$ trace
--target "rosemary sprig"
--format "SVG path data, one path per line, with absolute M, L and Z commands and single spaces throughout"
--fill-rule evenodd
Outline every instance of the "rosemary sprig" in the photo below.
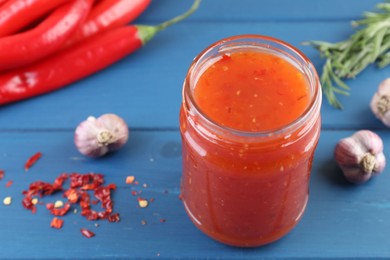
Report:
M 390 2 L 385 2 L 377 5 L 378 12 L 366 12 L 362 20 L 352 22 L 352 25 L 358 27 L 357 31 L 353 34 L 347 40 L 335 43 L 331 43 L 322 41 L 313 41 L 306 43 L 315 47 L 320 53 L 321 57 L 326 59 L 322 72 L 321 81 L 323 91 L 329 103 L 340 110 L 342 106 L 337 97 L 337 94 L 349 95 L 349 87 L 344 83 L 343 79 L 354 78 L 370 64 L 375 63 L 381 68 L 390 65 Z

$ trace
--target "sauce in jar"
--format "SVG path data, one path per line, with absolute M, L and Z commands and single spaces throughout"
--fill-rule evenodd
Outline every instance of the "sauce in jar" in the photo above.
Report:
M 269 243 L 278 239 L 289 232 L 299 221 L 307 203 L 310 171 L 314 152 L 320 134 L 320 118 L 321 90 L 317 75 L 312 64 L 304 55 L 288 44 L 269 37 L 250 35 L 243 35 L 222 40 L 209 47 L 196 58 L 190 68 L 184 84 L 183 95 L 183 103 L 180 114 L 180 127 L 182 136 L 183 170 L 181 189 L 184 206 L 190 218 L 198 228 L 211 237 L 226 244 L 237 246 L 257 246 Z

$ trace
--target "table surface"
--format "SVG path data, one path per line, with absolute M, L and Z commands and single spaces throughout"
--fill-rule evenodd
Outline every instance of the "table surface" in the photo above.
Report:
M 333 149 L 338 140 L 360 129 L 372 129 L 381 136 L 385 144 L 385 153 L 389 158 L 390 131 L 372 115 L 368 104 L 379 83 L 389 75 L 389 70 L 370 67 L 355 79 L 347 82 L 351 88 L 351 96 L 339 97 L 345 108 L 340 112 L 324 102 L 322 108 L 323 125 L 319 145 L 315 155 L 311 180 L 309 204 L 302 220 L 292 232 L 277 242 L 263 247 L 248 249 L 229 247 L 214 241 L 204 235 L 190 222 L 178 197 L 181 172 L 181 144 L 178 122 L 182 83 L 190 62 L 205 47 L 222 38 L 239 34 L 260 34 L 276 37 L 295 45 L 309 57 L 320 72 L 323 61 L 314 49 L 300 43 L 310 40 L 340 41 L 346 38 L 354 31 L 349 22 L 360 18 L 364 11 L 374 10 L 377 0 L 261 0 L 204 0 L 196 13 L 188 19 L 161 32 L 142 49 L 103 71 L 55 92 L 22 102 L 2 107 L 0 114 L 0 168 L 6 172 L 0 183 L 0 199 L 11 196 L 14 201 L 8 207 L 0 203 L 0 258 L 242 258 L 299 258 L 390 257 L 390 174 L 388 169 L 380 176 L 361 186 L 348 185 L 333 159 Z M 50 228 L 51 214 L 41 205 L 35 215 L 24 209 L 21 203 L 22 193 L 32 181 L 41 180 L 51 182 L 62 172 L 103 172 L 107 183 L 114 183 L 119 187 L 114 193 L 114 210 L 122 215 L 119 223 L 98 222 L 99 227 L 79 214 L 70 213 L 64 217 L 64 227 L 59 230 Z M 128 144 L 119 152 L 97 160 L 87 158 L 79 154 L 73 143 L 74 128 L 90 115 L 98 116 L 105 113 L 116 113 L 125 119 L 131 132 Z M 154 0 L 148 9 L 136 22 L 143 24 L 156 24 L 183 12 L 191 5 L 191 1 Z M 23 169 L 26 159 L 40 150 L 42 157 L 27 173 Z M 142 192 L 142 197 L 155 200 L 146 208 L 138 208 L 137 196 L 132 196 L 132 191 Z M 80 228 L 88 228 L 97 234 L 89 240 L 80 234 Z M 125 185 L 125 177 L 134 174 L 139 185 Z M 6 183 L 11 180 L 13 184 L 6 188 Z

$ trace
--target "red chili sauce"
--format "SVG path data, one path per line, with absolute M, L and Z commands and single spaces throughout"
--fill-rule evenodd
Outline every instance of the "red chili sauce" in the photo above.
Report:
M 285 134 L 271 135 L 268 139 L 244 138 L 231 139 L 220 132 L 209 131 L 212 140 L 199 133 L 197 129 L 203 123 L 194 117 L 191 124 L 183 107 L 181 113 L 181 129 L 183 144 L 183 160 L 182 197 L 186 210 L 194 224 L 205 233 L 218 241 L 237 246 L 257 246 L 271 242 L 283 236 L 295 226 L 303 213 L 308 199 L 308 185 L 313 153 L 318 140 L 320 124 L 319 116 L 310 120 L 312 126 L 307 132 L 303 131 L 305 126 Z M 301 71 L 290 62 L 274 54 L 254 51 L 242 51 L 225 55 L 206 68 L 197 81 L 193 90 L 193 100 L 200 112 L 210 121 L 227 129 L 249 133 L 255 133 L 271 131 L 285 127 L 301 116 L 308 107 L 312 97 L 307 79 Z

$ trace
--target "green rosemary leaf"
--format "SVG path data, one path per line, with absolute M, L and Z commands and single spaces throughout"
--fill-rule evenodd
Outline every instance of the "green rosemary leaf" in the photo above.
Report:
M 390 63 L 390 52 L 386 52 L 388 53 L 385 53 L 379 57 L 379 62 L 378 60 L 377 64 L 379 68 L 383 68 L 389 65 Z
M 387 29 L 386 27 L 382 27 L 377 33 L 375 36 L 374 41 L 374 46 L 373 51 L 371 55 L 372 56 L 371 61 L 371 62 L 375 62 L 375 61 L 379 55 L 381 50 L 381 48 L 383 41 L 385 35 L 387 31 Z
M 386 66 L 390 65 L 390 1 L 376 5 L 378 12 L 365 12 L 362 19 L 357 21 L 353 21 L 352 25 L 357 27 L 355 32 L 346 40 L 334 43 L 322 41 L 312 41 L 308 43 L 318 50 L 322 58 L 326 58 L 321 75 L 321 82 L 323 91 L 329 103 L 336 108 L 343 108 L 337 98 L 337 94 L 349 95 L 349 87 L 344 83 L 344 79 L 355 77 L 371 64 L 376 63 L 378 67 L 382 68 Z
M 349 89 L 350 89 L 348 85 L 347 85 L 341 80 L 339 76 L 338 76 L 333 73 L 331 75 L 332 80 L 340 87 L 346 90 L 348 90 L 346 91 L 341 91 L 343 92 L 338 91 L 338 93 L 342 94 L 343 93 L 344 95 L 348 95 L 350 93 L 346 92 L 349 91 Z M 334 88 L 335 92 L 337 88 Z

